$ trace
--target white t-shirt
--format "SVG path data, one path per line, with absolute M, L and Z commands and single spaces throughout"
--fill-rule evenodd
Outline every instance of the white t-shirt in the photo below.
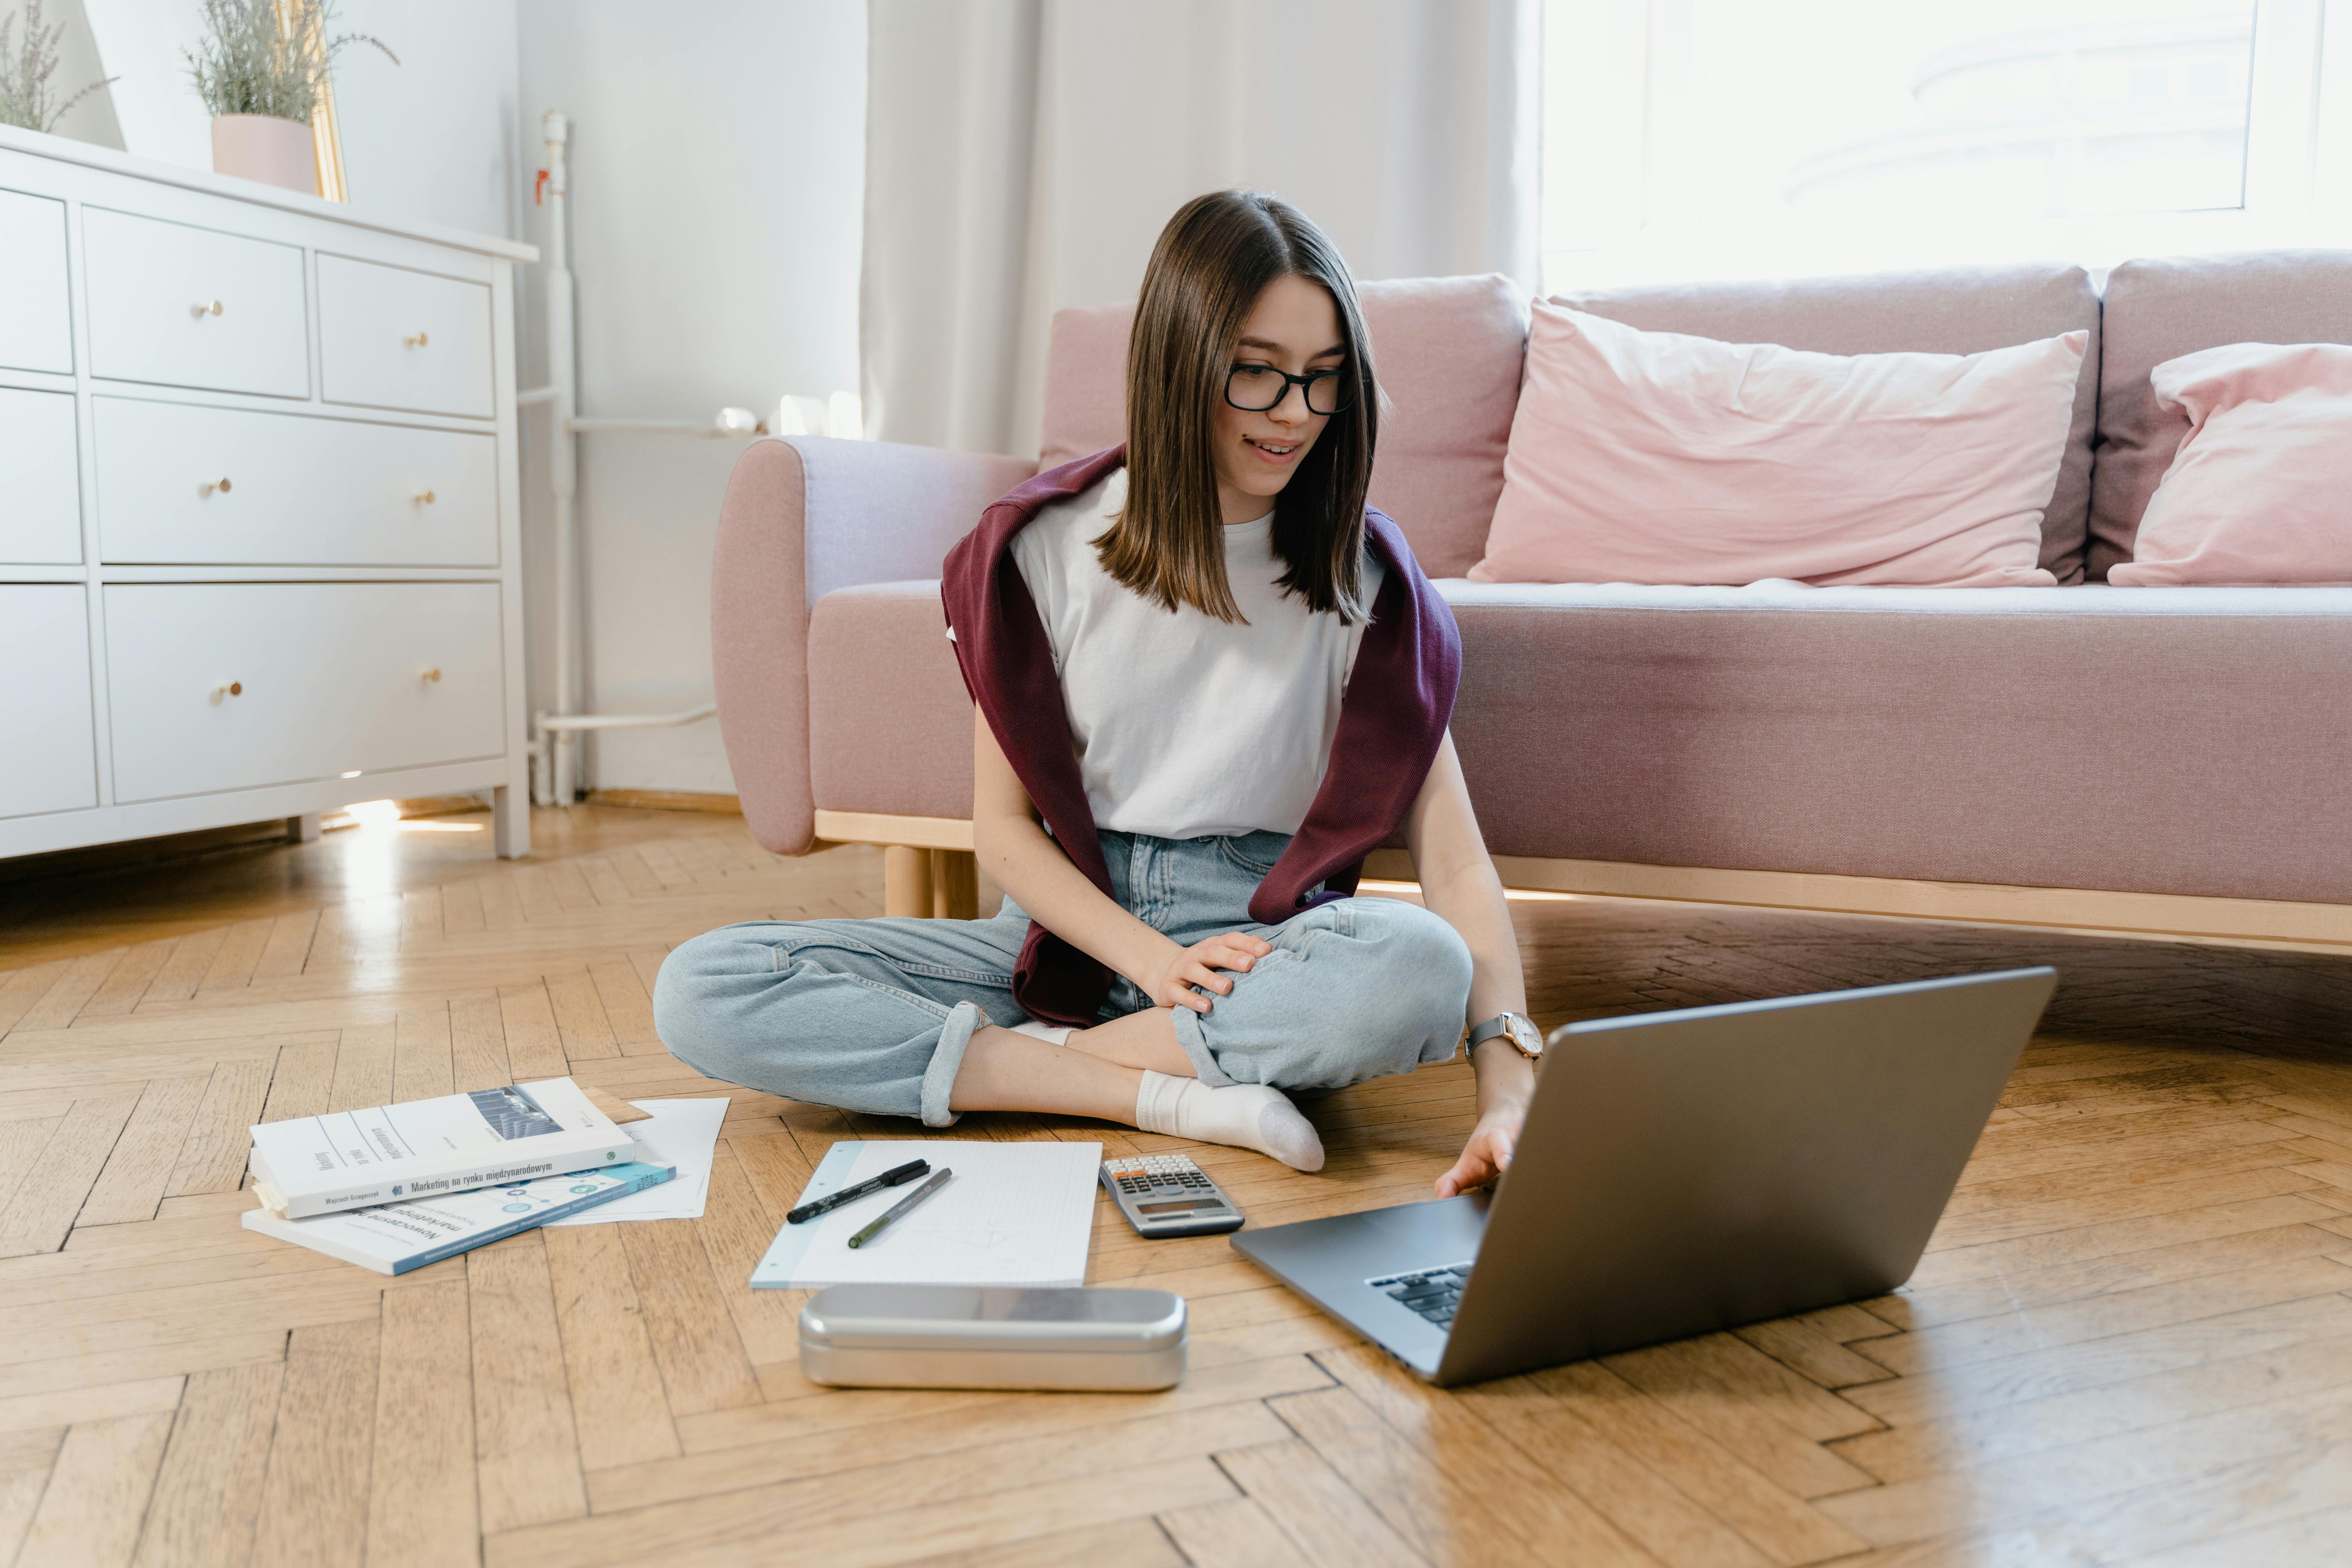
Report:
M 1364 624 L 1346 625 L 1336 613 L 1316 613 L 1276 585 L 1286 567 L 1271 546 L 1273 515 L 1223 529 L 1230 588 L 1246 624 L 1227 624 L 1184 604 L 1170 612 L 1115 581 L 1102 569 L 1092 543 L 1108 530 L 1127 494 L 1128 472 L 1122 468 L 1080 496 L 1048 504 L 1012 542 L 1013 557 L 1041 615 L 1052 648 L 1090 808 L 1098 828 L 1173 838 L 1298 829 L 1321 783 Z M 1368 548 L 1362 564 L 1361 595 L 1369 605 L 1385 573 Z

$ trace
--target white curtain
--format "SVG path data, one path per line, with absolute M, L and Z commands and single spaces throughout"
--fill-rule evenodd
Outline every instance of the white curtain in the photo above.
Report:
M 1540 0 L 871 0 L 861 341 L 867 433 L 877 438 L 1027 456 L 1037 451 L 1045 333 L 1055 309 L 1131 300 L 1155 237 L 1178 205 L 1204 191 L 1236 185 L 1272 190 L 1303 208 L 1332 234 L 1360 279 L 1503 271 L 1530 292 L 1538 280 Z

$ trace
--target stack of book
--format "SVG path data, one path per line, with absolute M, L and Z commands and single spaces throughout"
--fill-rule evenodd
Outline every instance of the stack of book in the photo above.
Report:
M 676 1167 L 646 1157 L 631 1135 L 568 1077 L 394 1105 L 255 1125 L 250 1160 L 259 1207 L 243 1215 L 244 1226 L 386 1274 L 400 1274 L 667 1181 Z

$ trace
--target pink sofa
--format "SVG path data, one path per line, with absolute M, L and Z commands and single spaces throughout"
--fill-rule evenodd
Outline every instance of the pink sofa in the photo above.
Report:
M 1569 296 L 1564 302 L 1643 328 L 1834 352 L 1977 351 L 2084 328 L 2093 335 L 2067 457 L 2044 521 L 2042 557 L 2062 587 L 1979 590 L 1706 588 L 1470 584 L 1495 501 L 1521 368 L 1526 311 L 1499 277 L 1365 284 L 1363 306 L 1388 397 L 1371 500 L 1397 519 L 1461 621 L 1465 670 L 1454 728 L 1489 845 L 1513 881 L 1563 889 L 2352 942 L 2352 589 L 2157 589 L 2106 586 L 2185 423 L 2156 407 L 2147 372 L 2165 358 L 2228 341 L 2352 342 L 2352 252 L 2126 262 L 2097 290 L 2082 268 L 2056 266 Z M 723 506 L 713 590 L 719 715 L 745 813 L 761 843 L 797 854 L 831 837 L 952 847 L 970 808 L 970 710 L 944 637 L 935 579 L 942 555 L 990 500 L 1034 470 L 1024 460 L 803 437 L 756 443 L 740 459 Z M 1064 311 L 1053 326 L 1042 462 L 1048 467 L 1118 440 L 1127 307 Z

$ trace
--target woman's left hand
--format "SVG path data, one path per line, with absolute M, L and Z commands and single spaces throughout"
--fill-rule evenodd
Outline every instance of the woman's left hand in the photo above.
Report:
M 1437 1179 L 1434 1188 L 1439 1198 L 1449 1198 L 1495 1181 L 1510 1163 L 1524 1119 L 1524 1106 L 1514 1102 L 1497 1106 L 1482 1116 L 1454 1166 Z

